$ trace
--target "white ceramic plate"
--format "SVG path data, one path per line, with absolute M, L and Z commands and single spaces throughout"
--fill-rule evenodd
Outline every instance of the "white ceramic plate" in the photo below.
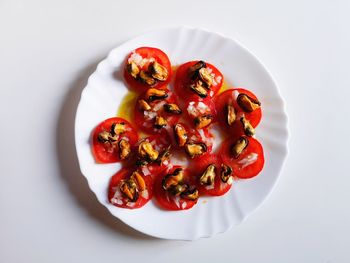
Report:
M 99 201 L 116 217 L 135 229 L 152 236 L 169 239 L 177 239 L 192 240 L 202 237 L 209 237 L 217 233 L 223 232 L 243 221 L 246 217 L 260 205 L 271 191 L 277 180 L 287 153 L 287 119 L 282 98 L 274 81 L 262 64 L 248 51 L 235 41 L 217 34 L 199 29 L 181 28 L 164 29 L 142 35 L 124 43 L 110 52 L 106 59 L 99 63 L 96 70 L 90 77 L 87 85 L 83 91 L 76 115 L 75 130 L 76 147 L 81 170 Z M 237 87 L 245 87 L 253 91 L 262 102 L 263 118 L 257 129 L 257 137 L 263 145 L 265 154 L 265 168 L 255 179 L 236 181 L 229 193 L 221 197 L 209 198 L 200 198 L 197 205 L 187 211 L 170 212 L 159 209 L 153 201 L 148 202 L 144 208 L 132 210 L 117 208 L 110 204 L 107 199 L 107 188 L 111 176 L 119 170 L 120 164 L 96 164 L 92 155 L 90 145 L 91 131 L 104 119 L 115 116 L 121 102 L 127 91 L 122 78 L 123 62 L 128 53 L 140 46 L 151 46 L 160 48 L 168 55 L 173 65 L 178 65 L 187 61 L 201 59 L 210 62 L 220 69 L 228 83 Z

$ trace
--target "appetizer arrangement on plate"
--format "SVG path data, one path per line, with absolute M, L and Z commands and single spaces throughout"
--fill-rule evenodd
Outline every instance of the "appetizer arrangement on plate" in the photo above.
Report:
M 92 133 L 92 151 L 95 161 L 100 165 L 119 162 L 123 165 L 118 172 L 111 176 L 108 191 L 108 201 L 116 207 L 131 209 L 141 208 L 153 198 L 160 208 L 166 210 L 190 210 L 202 196 L 224 196 L 238 180 L 256 177 L 264 167 L 264 153 L 262 145 L 255 137 L 256 129 L 262 117 L 261 103 L 253 93 L 245 88 L 229 88 L 223 86 L 225 77 L 216 66 L 207 61 L 201 60 L 186 61 L 175 67 L 166 53 L 156 47 L 140 47 L 130 52 L 122 66 L 125 85 L 137 95 L 132 106 L 133 111 L 131 120 L 127 120 L 120 116 L 108 118 L 97 125 Z
M 98 201 L 114 216 L 136 230 L 152 236 L 170 239 L 192 240 L 224 232 L 241 222 L 260 206 L 275 186 L 287 154 L 288 129 L 284 103 L 276 84 L 267 70 L 256 57 L 236 41 L 213 32 L 185 27 L 163 28 L 137 36 L 111 50 L 105 59 L 100 62 L 82 92 L 75 120 L 75 143 L 81 172 Z

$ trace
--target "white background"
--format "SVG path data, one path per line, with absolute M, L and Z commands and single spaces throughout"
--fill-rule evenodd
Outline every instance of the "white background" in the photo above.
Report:
M 139 260 L 143 262 L 261 262 L 349 262 L 350 226 L 350 155 L 349 124 L 350 76 L 349 72 L 350 48 L 350 1 L 312 1 L 203 1 L 95 1 L 12 1 L 0 0 L 0 168 L 0 262 L 127 262 Z M 78 169 L 73 136 L 74 116 L 81 92 L 90 74 L 111 49 L 129 38 L 152 29 L 179 25 L 205 28 L 237 39 L 259 57 L 275 78 L 286 101 L 291 135 L 289 156 L 277 186 L 263 206 L 238 227 L 209 239 L 202 239 L 194 242 L 168 241 L 150 238 L 131 229 L 113 217 L 98 203 Z

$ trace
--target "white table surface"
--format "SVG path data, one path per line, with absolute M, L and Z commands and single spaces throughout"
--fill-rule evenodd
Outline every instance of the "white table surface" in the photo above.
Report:
M 350 98 L 349 47 L 350 2 L 321 0 L 309 1 L 258 1 L 138 1 L 63 1 L 11 1 L 1 0 L 0 5 L 0 158 L 1 169 L 0 182 L 0 262 L 129 262 L 138 260 L 145 262 L 221 262 L 350 262 L 350 177 L 349 102 Z M 266 202 L 241 225 L 214 237 L 193 242 L 167 241 L 148 237 L 131 229 L 113 217 L 98 203 L 78 168 L 73 137 L 74 116 L 81 91 L 97 63 L 106 56 L 109 50 L 133 36 L 152 29 L 177 25 L 185 25 L 209 29 L 237 39 L 259 57 L 273 74 L 287 103 L 291 132 L 289 156 L 277 186 Z

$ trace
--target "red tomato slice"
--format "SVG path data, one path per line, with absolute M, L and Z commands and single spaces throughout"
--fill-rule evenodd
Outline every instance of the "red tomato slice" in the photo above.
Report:
M 188 125 L 182 122 L 177 123 L 180 124 L 186 129 L 187 135 L 187 142 L 201 143 L 205 143 L 207 147 L 207 153 L 211 152 L 212 151 L 214 136 L 211 132 L 210 134 L 210 128 L 196 129 L 192 128 Z M 174 129 L 170 129 L 172 130 L 169 130 L 169 136 L 171 137 L 171 141 L 173 148 L 177 149 L 181 149 L 184 147 L 178 147 L 178 141 L 177 143 L 175 134 Z
M 206 128 L 202 128 L 204 129 L 190 129 L 189 132 L 188 142 L 201 143 L 205 143 L 205 144 L 207 148 L 206 154 L 210 153 L 212 151 L 214 139 L 214 136 L 211 132 L 210 134 L 210 129 Z M 204 155 L 199 156 L 195 157 L 192 160 L 200 159 L 199 158 Z
M 112 163 L 121 161 L 119 154 L 119 150 L 118 143 L 121 139 L 125 139 L 129 142 L 131 147 L 136 143 L 138 139 L 138 135 L 136 131 L 130 123 L 127 120 L 117 117 L 107 119 L 98 125 L 93 132 L 93 145 L 92 149 L 96 162 L 101 163 Z M 107 142 L 103 143 L 98 139 L 100 132 L 110 132 L 113 124 L 119 124 L 124 122 L 126 131 L 118 136 L 117 141 L 114 143 Z
M 153 60 L 157 62 L 163 66 L 167 69 L 168 73 L 167 79 L 164 81 L 158 81 L 151 87 L 159 88 L 165 87 L 171 80 L 172 70 L 170 61 L 167 55 L 161 50 L 157 48 L 149 47 L 141 47 L 136 49 L 130 53 L 126 60 L 126 65 L 127 65 L 129 61 L 133 60 L 138 66 L 139 70 L 147 70 L 150 62 Z M 146 90 L 152 86 L 144 83 L 130 75 L 126 69 L 125 65 L 124 76 L 125 80 L 130 87 L 131 88 L 137 91 L 142 92 Z
M 212 99 L 204 99 L 206 100 L 196 101 L 189 101 L 185 104 L 184 111 L 186 112 L 186 116 L 194 128 L 195 126 L 196 128 L 196 119 L 206 116 L 211 117 L 211 120 L 210 124 L 205 127 L 209 127 L 211 123 L 215 123 L 216 121 L 216 112 L 215 105 Z
M 152 198 L 153 190 L 153 181 L 151 177 L 143 175 L 141 170 L 139 171 L 146 184 L 146 189 L 138 192 L 138 198 L 135 202 L 131 202 L 120 190 L 119 187 L 122 180 L 128 179 L 133 174 L 134 170 L 130 168 L 123 168 L 111 177 L 108 192 L 108 198 L 109 202 L 115 206 L 124 208 L 133 209 L 139 208 L 143 206 Z
M 223 163 L 219 159 L 216 154 L 207 154 L 193 161 L 192 169 L 194 174 L 196 174 L 197 185 L 200 195 L 204 195 L 219 196 L 223 195 L 231 189 L 232 183 L 223 182 L 220 177 L 221 169 L 221 163 Z M 215 172 L 216 174 L 213 185 L 208 186 L 200 184 L 200 178 L 210 164 L 215 164 Z
M 251 178 L 257 176 L 263 168 L 264 164 L 264 154 L 262 145 L 254 138 L 250 137 L 245 137 L 248 141 L 248 145 L 237 158 L 234 158 L 231 152 L 232 146 L 238 140 L 239 136 L 235 136 L 232 138 L 226 139 L 222 144 L 219 154 L 224 164 L 228 165 L 232 168 L 234 176 L 242 179 Z
M 236 99 L 238 95 L 242 93 L 248 95 L 254 99 L 258 98 L 251 92 L 245 89 L 239 88 L 235 89 L 229 89 L 218 95 L 215 99 L 216 112 L 217 114 L 216 118 L 220 125 L 220 126 L 234 134 L 244 134 L 243 127 L 241 123 L 240 119 L 243 115 L 250 122 L 253 127 L 256 127 L 259 123 L 261 119 L 262 115 L 261 107 L 252 112 L 244 112 L 240 106 L 237 103 Z M 232 105 L 235 109 L 236 113 L 236 121 L 230 126 L 228 125 L 227 120 L 227 106 L 228 104 Z
M 134 152 L 138 152 L 138 146 L 142 141 L 146 141 L 150 142 L 154 149 L 158 151 L 160 155 L 171 145 L 171 141 L 168 135 L 165 133 L 166 134 L 158 135 L 153 135 L 142 139 L 135 145 Z M 150 163 L 146 165 L 140 167 L 144 174 L 148 176 L 149 175 L 153 177 L 157 176 L 158 174 L 162 172 L 170 165 L 170 160 L 165 161 L 161 163 L 157 162 Z
M 175 196 L 169 193 L 163 189 L 162 183 L 163 179 L 167 174 L 172 173 L 173 173 L 175 169 L 180 168 L 182 167 L 180 166 L 175 166 L 170 169 L 167 169 L 166 172 L 159 176 L 155 179 L 154 188 L 154 196 L 159 206 L 164 209 L 169 210 L 186 210 L 191 208 L 196 204 L 198 199 L 194 201 L 182 198 L 179 196 Z M 187 183 L 192 186 L 196 184 L 195 183 L 188 170 L 184 169 L 184 176 L 185 174 L 184 182 Z
M 175 91 L 179 97 L 183 98 L 186 101 L 197 101 L 202 99 L 201 97 L 190 89 L 190 86 L 193 82 L 189 73 L 189 68 L 197 63 L 199 61 L 190 61 L 179 66 L 177 70 L 175 81 Z M 210 70 L 214 77 L 214 81 L 212 86 L 211 86 L 209 92 L 208 90 L 207 98 L 211 98 L 218 92 L 222 85 L 223 81 L 223 75 L 216 67 L 209 63 L 205 62 L 206 63 L 206 67 Z
M 168 97 L 164 99 L 160 100 L 156 100 L 151 102 L 147 102 L 152 109 L 147 111 L 140 109 L 139 102 L 140 98 L 146 100 L 145 94 L 140 95 L 135 105 L 134 112 L 134 121 L 138 128 L 146 133 L 155 134 L 164 133 L 165 130 L 169 130 L 176 123 L 177 123 L 183 113 L 178 114 L 170 113 L 165 110 L 165 105 L 170 104 L 175 104 L 180 107 L 177 96 L 169 90 L 168 93 Z M 167 123 L 166 127 L 159 128 L 155 127 L 155 120 L 158 115 L 166 119 Z

